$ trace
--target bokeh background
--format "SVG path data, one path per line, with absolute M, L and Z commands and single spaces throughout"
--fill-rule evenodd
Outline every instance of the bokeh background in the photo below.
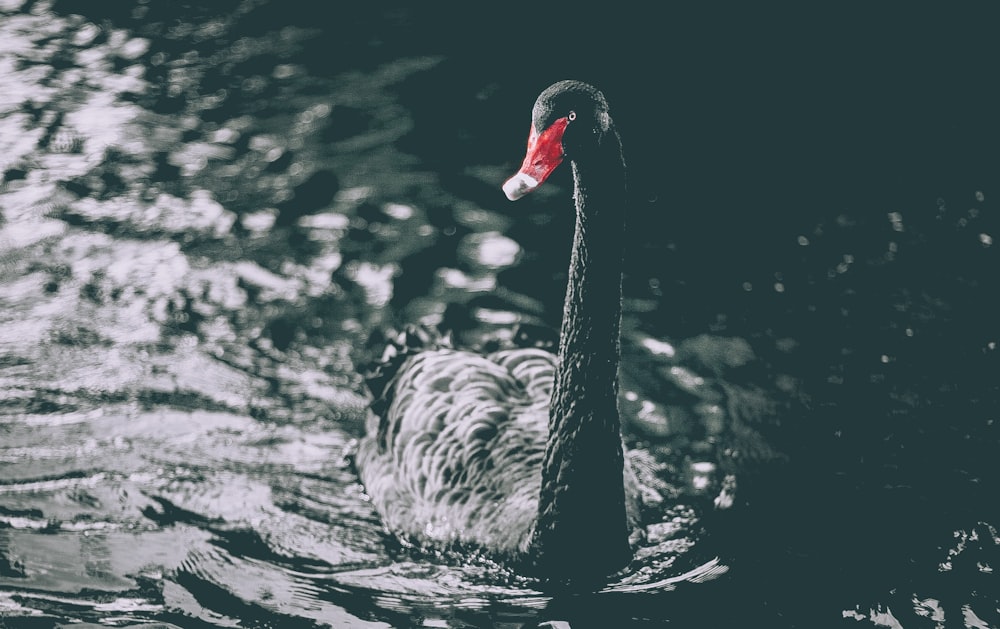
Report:
M 998 627 L 998 340 L 1000 132 L 995 20 L 964 7 L 854 6 L 457 6 L 326 5 L 298 0 L 230 0 L 196 3 L 1 0 L 0 22 L 0 623 L 39 628 L 86 622 L 126 626 L 156 621 L 184 626 L 541 626 L 781 626 Z M 499 191 L 522 157 L 533 100 L 542 88 L 565 77 L 586 80 L 604 90 L 625 145 L 630 181 L 622 378 L 627 437 L 663 498 L 645 513 L 647 539 L 630 568 L 599 594 L 559 598 L 484 558 L 432 553 L 403 546 L 383 530 L 350 464 L 368 401 L 359 375 L 386 331 L 414 321 L 446 327 L 471 346 L 505 341 L 519 324 L 558 327 L 572 219 L 568 168 L 516 205 Z

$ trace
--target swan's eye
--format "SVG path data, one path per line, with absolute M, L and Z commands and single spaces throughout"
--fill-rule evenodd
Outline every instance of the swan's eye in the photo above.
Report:
M 569 121 L 572 121 L 576 119 L 576 115 L 575 111 L 570 111 L 567 117 Z

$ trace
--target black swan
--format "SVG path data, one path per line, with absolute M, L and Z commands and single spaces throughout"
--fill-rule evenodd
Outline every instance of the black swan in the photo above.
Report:
M 390 532 L 431 547 L 472 546 L 490 554 L 511 557 L 532 574 L 554 582 L 594 582 L 625 566 L 633 557 L 628 540 L 639 510 L 637 485 L 624 457 L 617 400 L 625 194 L 625 171 L 620 140 L 602 93 L 583 82 L 561 80 L 543 91 L 534 105 L 527 154 L 519 171 L 502 186 L 508 198 L 514 201 L 538 187 L 565 158 L 572 162 L 575 190 L 576 224 L 557 356 L 538 348 L 512 348 L 484 354 L 454 349 L 414 328 L 392 345 L 368 383 L 376 400 L 355 459 L 363 484 Z

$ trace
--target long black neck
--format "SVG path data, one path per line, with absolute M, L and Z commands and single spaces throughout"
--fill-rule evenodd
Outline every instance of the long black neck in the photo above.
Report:
M 619 139 L 612 126 L 596 152 L 572 163 L 575 183 L 576 223 L 561 330 L 557 373 L 550 407 L 549 436 L 544 457 L 538 517 L 528 554 L 540 576 L 563 582 L 595 581 L 622 567 L 630 560 L 623 480 L 623 455 L 617 402 L 625 196 L 625 174 Z

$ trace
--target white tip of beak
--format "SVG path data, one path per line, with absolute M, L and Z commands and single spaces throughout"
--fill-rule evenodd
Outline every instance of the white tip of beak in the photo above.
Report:
M 530 176 L 519 172 L 505 182 L 502 188 L 505 194 L 510 201 L 517 200 L 538 187 L 539 182 Z

